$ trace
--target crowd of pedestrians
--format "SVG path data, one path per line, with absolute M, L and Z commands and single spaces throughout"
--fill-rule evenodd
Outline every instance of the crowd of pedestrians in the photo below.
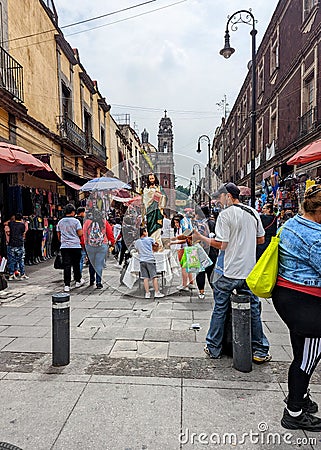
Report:
M 76 208 L 71 203 L 65 207 L 64 216 L 56 225 L 63 265 L 64 291 L 69 293 L 73 275 L 76 289 L 84 285 L 83 270 L 88 266 L 90 287 L 103 288 L 102 275 L 110 250 L 120 266 L 134 250 L 138 253 L 140 268 L 140 277 L 143 281 L 145 299 L 151 299 L 150 283 L 155 290 L 154 299 L 165 297 L 159 286 L 155 254 L 159 251 L 168 251 L 175 255 L 181 266 L 180 284 L 174 290 L 181 292 L 197 289 L 199 299 L 204 300 L 207 293 L 215 299 L 204 349 L 207 356 L 213 359 L 221 359 L 224 330 L 230 307 L 230 299 L 233 292 L 249 296 L 251 307 L 252 361 L 258 364 L 270 362 L 269 343 L 264 333 L 261 318 L 261 300 L 247 287 L 246 278 L 281 226 L 279 250 L 279 272 L 272 298 L 276 310 L 289 329 L 294 358 L 289 370 L 288 384 L 289 390 L 281 423 L 286 428 L 321 432 L 321 420 L 314 415 L 319 407 L 310 397 L 308 388 L 310 379 L 321 357 L 321 258 L 321 185 L 315 184 L 306 190 L 301 213 L 294 216 L 291 210 L 277 217 L 272 203 L 265 203 L 260 214 L 253 208 L 241 202 L 239 188 L 233 183 L 224 183 L 215 195 L 214 204 L 219 205 L 221 210 L 205 207 L 188 208 L 182 213 L 176 212 L 172 215 L 163 211 L 162 226 L 156 239 L 150 236 L 143 217 L 130 211 L 124 216 L 109 217 L 97 209 Z M 17 213 L 6 225 L 9 280 L 28 279 L 24 266 L 24 246 L 25 228 L 21 214 Z M 207 264 L 203 268 L 200 263 L 191 270 L 186 263 L 187 249 L 196 245 L 207 254 Z M 158 208 L 159 203 L 153 190 L 153 201 Z

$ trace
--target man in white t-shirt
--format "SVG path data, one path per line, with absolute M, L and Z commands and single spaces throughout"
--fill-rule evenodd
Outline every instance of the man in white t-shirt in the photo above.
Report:
M 215 303 L 206 340 L 205 353 L 212 358 L 220 358 L 221 356 L 225 321 L 230 302 L 230 297 L 234 289 L 238 292 L 251 296 L 251 317 L 253 362 L 260 364 L 271 360 L 269 353 L 269 342 L 264 334 L 260 315 L 261 311 L 260 300 L 247 287 L 245 280 L 256 263 L 256 245 L 264 242 L 264 236 L 265 232 L 258 213 L 253 208 L 241 204 L 239 200 L 240 190 L 235 184 L 230 182 L 222 186 L 218 191 L 221 203 L 227 207 L 218 216 L 215 229 L 215 239 L 202 236 L 198 232 L 194 232 L 193 237 L 207 242 L 212 246 L 220 250 L 215 267 L 213 280 L 214 298 Z

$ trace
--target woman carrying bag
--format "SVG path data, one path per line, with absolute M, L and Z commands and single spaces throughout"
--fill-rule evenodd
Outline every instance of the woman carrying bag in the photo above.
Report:
M 96 285 L 97 289 L 101 289 L 103 287 L 102 282 L 102 273 L 106 256 L 108 249 L 108 241 L 114 246 L 115 241 L 111 225 L 103 217 L 102 212 L 95 210 L 87 215 L 88 217 L 83 226 L 83 231 L 85 247 L 89 261 L 90 286 L 94 285 L 96 280 Z
M 276 285 L 272 293 L 273 304 L 276 310 L 289 329 L 294 358 L 289 369 L 288 378 L 288 397 L 284 400 L 287 404 L 281 422 L 283 427 L 289 429 L 299 429 L 316 432 L 321 432 L 321 419 L 313 415 L 318 411 L 318 405 L 310 399 L 308 386 L 312 375 L 321 357 L 321 184 L 316 184 L 306 190 L 303 203 L 303 214 L 290 219 L 284 224 L 280 235 L 279 250 L 279 265 Z

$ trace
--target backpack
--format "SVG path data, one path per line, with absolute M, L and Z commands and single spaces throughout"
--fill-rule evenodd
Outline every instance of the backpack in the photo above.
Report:
M 102 245 L 104 240 L 104 236 L 97 221 L 92 221 L 92 222 L 89 229 L 88 236 L 88 245 L 95 247 L 98 247 Z

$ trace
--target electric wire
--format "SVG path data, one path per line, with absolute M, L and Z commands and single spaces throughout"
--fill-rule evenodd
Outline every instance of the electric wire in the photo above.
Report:
M 158 0 L 148 0 L 148 1 L 125 8 L 98 16 L 69 24 L 59 27 L 61 29 L 69 28 L 74 26 L 103 18 L 109 16 L 113 15 L 132 9 L 157 1 Z M 56 27 L 51 29 L 47 30 L 15 38 L 13 38 L 2 42 L 7 43 L 8 43 L 36 36 L 54 31 L 57 31 Z
M 117 21 L 112 22 L 98 26 L 90 28 L 76 32 L 72 33 L 66 35 L 67 37 L 98 29 L 119 23 L 139 17 L 158 11 L 174 6 L 179 4 L 184 3 L 189 0 L 181 0 L 174 3 L 161 7 L 142 13 L 126 18 L 117 20 Z

